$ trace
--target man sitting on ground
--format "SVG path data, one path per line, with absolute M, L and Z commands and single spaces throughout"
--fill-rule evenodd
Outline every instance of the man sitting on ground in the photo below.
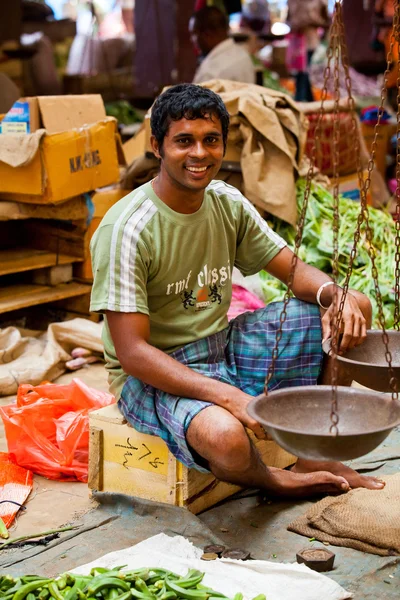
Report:
M 272 231 L 247 199 L 234 187 L 214 179 L 220 169 L 226 147 L 230 117 L 220 97 L 210 90 L 190 83 L 171 87 L 156 100 L 151 113 L 152 147 L 160 162 L 160 173 L 154 180 L 136 189 L 109 210 L 93 237 L 92 252 L 94 279 L 91 310 L 105 312 L 103 339 L 111 388 L 126 419 L 137 431 L 162 437 L 175 457 L 188 467 L 212 473 L 219 479 L 246 487 L 264 488 L 271 494 L 297 497 L 319 492 L 344 492 L 354 487 L 381 488 L 385 485 L 375 478 L 362 476 L 340 463 L 299 460 L 290 471 L 265 466 L 246 432 L 249 427 L 260 439 L 265 435 L 262 427 L 249 416 L 246 409 L 253 397 L 262 393 L 283 303 L 273 303 L 252 313 L 245 313 L 228 323 L 227 316 L 232 294 L 232 270 L 235 265 L 246 276 L 264 269 L 284 282 L 288 281 L 293 255 L 282 239 Z M 317 383 L 322 361 L 321 339 L 328 336 L 334 285 L 325 285 L 331 278 L 299 260 L 292 288 L 296 298 L 290 301 L 275 372 L 270 389 Z M 341 350 L 359 345 L 365 338 L 371 317 L 371 302 L 359 292 L 347 295 L 344 307 L 344 333 Z M 329 309 L 322 318 L 316 298 Z
M 204 7 L 194 14 L 190 21 L 189 28 L 193 45 L 204 58 L 195 74 L 193 82 L 199 83 L 214 79 L 224 79 L 247 83 L 255 83 L 255 70 L 250 55 L 229 37 L 229 24 L 227 16 L 215 7 Z

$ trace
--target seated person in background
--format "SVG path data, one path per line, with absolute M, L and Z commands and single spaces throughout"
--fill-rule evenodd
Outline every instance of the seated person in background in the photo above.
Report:
M 189 28 L 193 44 L 200 54 L 204 57 L 194 76 L 193 83 L 199 83 L 214 79 L 223 79 L 247 83 L 255 83 L 255 71 L 252 60 L 249 54 L 229 37 L 229 26 L 228 17 L 216 7 L 204 7 L 194 14 L 190 21 Z
M 220 169 L 226 146 L 230 117 L 220 97 L 210 90 L 193 84 L 182 84 L 168 89 L 156 100 L 151 113 L 152 149 L 160 161 L 160 172 L 154 180 L 143 185 L 115 204 L 107 213 L 94 235 L 91 245 L 94 279 L 90 310 L 105 312 L 103 337 L 109 380 L 120 410 L 136 431 L 161 437 L 175 456 L 187 467 L 213 473 L 218 479 L 243 486 L 266 489 L 270 494 L 295 497 L 324 492 L 344 492 L 354 487 L 383 488 L 384 484 L 374 477 L 363 476 L 339 462 L 317 462 L 299 459 L 291 471 L 267 467 L 246 432 L 246 426 L 261 438 L 265 435 L 261 426 L 248 415 L 246 408 L 253 397 L 262 394 L 283 303 L 271 303 L 267 307 L 240 315 L 228 324 L 227 314 L 232 296 L 232 268 L 236 265 L 245 276 L 264 269 L 285 283 L 289 280 L 293 254 L 282 238 L 272 231 L 252 205 L 236 188 L 214 179 Z M 299 260 L 292 287 L 295 298 L 290 301 L 271 389 L 317 383 L 322 361 L 321 339 L 329 337 L 334 285 L 329 276 Z M 347 295 L 343 313 L 344 331 L 340 349 L 352 348 L 364 341 L 371 318 L 371 304 L 365 295 L 353 291 Z M 327 310 L 322 319 L 317 300 Z

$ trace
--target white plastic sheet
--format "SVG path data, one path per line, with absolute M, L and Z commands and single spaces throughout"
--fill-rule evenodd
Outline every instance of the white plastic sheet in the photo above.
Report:
M 226 559 L 220 559 L 213 561 L 204 561 L 200 560 L 203 551 L 181 536 L 170 537 L 164 534 L 159 534 L 133 546 L 108 554 L 74 570 L 75 573 L 87 574 L 93 566 L 100 566 L 109 568 L 119 565 L 127 565 L 128 569 L 147 567 L 155 567 L 166 568 L 184 576 L 190 567 L 205 572 L 203 583 L 232 597 L 238 592 L 242 592 L 245 600 L 250 600 L 263 592 L 269 600 L 339 600 L 351 598 L 351 594 L 347 592 L 335 582 L 324 575 L 314 572 L 304 565 L 279 563 L 255 560 L 245 562 Z

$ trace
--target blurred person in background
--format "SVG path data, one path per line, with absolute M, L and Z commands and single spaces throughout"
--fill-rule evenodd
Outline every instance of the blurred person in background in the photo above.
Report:
M 189 30 L 193 44 L 199 55 L 203 57 L 192 82 L 198 84 L 213 79 L 223 79 L 248 83 L 255 83 L 255 72 L 252 60 L 248 52 L 236 44 L 229 36 L 229 23 L 227 15 L 216 7 L 207 6 L 195 13 L 189 22 Z
M 291 29 L 289 37 L 289 46 L 288 55 L 289 69 L 295 72 L 296 84 L 296 88 L 295 101 L 314 101 L 308 70 L 313 55 L 320 41 L 320 29 L 329 27 L 328 0 L 288 0 L 288 16 L 287 21 Z

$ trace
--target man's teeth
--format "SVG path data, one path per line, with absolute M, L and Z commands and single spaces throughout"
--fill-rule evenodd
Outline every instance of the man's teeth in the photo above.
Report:
M 199 168 L 191 167 L 186 167 L 187 169 L 188 170 L 192 172 L 202 172 L 206 171 L 208 167 L 206 167 L 208 166 Z

